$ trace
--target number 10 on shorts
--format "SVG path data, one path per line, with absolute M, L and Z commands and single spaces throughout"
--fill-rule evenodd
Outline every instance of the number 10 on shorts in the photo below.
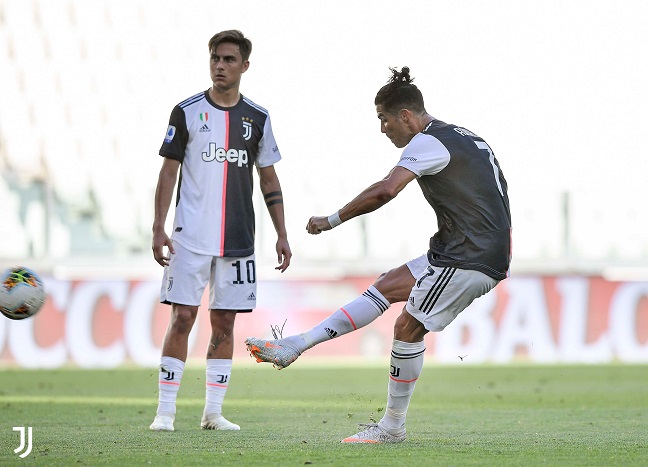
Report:
M 243 275 L 245 274 L 247 283 L 252 284 L 256 282 L 255 260 L 247 260 L 244 265 L 239 259 L 231 264 L 232 267 L 236 268 L 236 280 L 233 281 L 233 284 L 244 284 Z

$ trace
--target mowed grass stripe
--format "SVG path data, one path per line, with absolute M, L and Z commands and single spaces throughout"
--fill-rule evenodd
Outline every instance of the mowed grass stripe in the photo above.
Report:
M 174 433 L 153 433 L 148 430 L 157 402 L 157 371 L 153 369 L 77 370 L 0 370 L 0 466 L 33 463 L 48 465 L 214 465 L 294 466 L 306 464 L 352 466 L 499 465 L 648 465 L 648 389 L 645 381 L 648 367 L 639 365 L 571 366 L 449 366 L 426 365 L 408 413 L 408 440 L 401 445 L 347 446 L 338 442 L 358 429 L 356 424 L 380 419 L 384 412 L 387 384 L 386 368 L 339 368 L 309 367 L 307 358 L 280 372 L 261 365 L 234 369 L 223 414 L 243 427 L 241 432 L 207 432 L 198 428 L 204 399 L 204 368 L 189 366 L 182 380 Z M 34 449 L 27 459 L 19 459 L 13 451 L 19 443 L 12 426 L 34 426 Z
M 0 396 L 0 404 L 77 404 L 98 405 L 96 404 L 131 406 L 137 406 L 157 404 L 157 399 L 149 398 L 131 398 L 82 396 L 84 397 L 68 396 L 6 396 Z M 226 403 L 229 408 L 244 407 L 253 407 L 272 406 L 278 404 L 284 407 L 301 407 L 305 405 L 316 407 L 344 407 L 349 405 L 348 401 L 345 402 L 341 400 L 310 400 L 306 401 L 292 400 L 282 400 L 278 401 L 262 400 L 248 400 L 236 399 L 232 397 Z M 180 407 L 184 406 L 189 407 L 200 406 L 204 406 L 204 399 L 179 397 L 176 405 Z

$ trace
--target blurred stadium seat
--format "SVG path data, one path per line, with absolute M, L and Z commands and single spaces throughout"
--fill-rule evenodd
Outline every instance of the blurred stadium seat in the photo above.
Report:
M 98 255 L 149 254 L 154 192 L 161 160 L 157 154 L 172 106 L 195 91 L 194 82 L 208 84 L 205 77 L 179 70 L 188 62 L 196 64 L 196 45 L 206 46 L 205 31 L 213 32 L 218 4 L 205 4 L 204 13 L 198 18 L 169 0 L 151 4 L 144 1 L 0 0 L 0 67 L 3 73 L 0 94 L 0 196 L 3 202 L 2 238 L 18 238 L 9 245 L 0 240 L 1 257 Z M 308 216 L 329 214 L 376 179 L 373 167 L 359 166 L 344 170 L 327 162 L 328 147 L 303 148 L 288 141 L 294 123 L 275 118 L 273 123 L 286 160 L 278 168 L 286 198 L 288 226 L 296 259 L 315 264 L 336 261 L 354 266 L 375 257 L 394 265 L 425 252 L 429 236 L 436 230 L 436 220 L 431 212 L 424 220 L 415 216 L 425 205 L 416 187 L 408 187 L 395 203 L 364 219 L 341 226 L 338 232 L 313 238 L 303 232 Z M 628 193 L 625 207 L 594 191 L 590 193 L 570 193 L 569 218 L 564 217 L 563 193 L 517 193 L 512 201 L 515 257 L 520 261 L 541 263 L 560 260 L 645 262 L 648 257 L 648 216 L 643 195 Z M 259 255 L 274 258 L 274 229 L 260 200 L 255 199 L 259 220 Z M 357 137 L 356 128 L 345 128 L 339 136 L 343 140 Z M 181 28 L 184 42 L 168 33 L 169 28 Z M 303 175 L 316 172 L 324 187 Z M 291 102 L 290 116 L 303 110 Z M 42 193 L 43 200 L 34 199 L 31 193 Z
M 29 251 L 28 242 L 23 224 L 19 217 L 19 199 L 17 195 L 10 190 L 6 182 L 0 177 L 0 199 L 2 199 L 3 211 L 3 218 L 0 224 L 0 257 L 11 259 L 18 258 L 24 258 L 29 256 Z

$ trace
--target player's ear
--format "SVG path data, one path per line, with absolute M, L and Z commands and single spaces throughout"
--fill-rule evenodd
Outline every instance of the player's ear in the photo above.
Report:
M 243 62 L 243 66 L 242 73 L 246 72 L 248 69 L 250 64 L 249 60 L 246 60 Z

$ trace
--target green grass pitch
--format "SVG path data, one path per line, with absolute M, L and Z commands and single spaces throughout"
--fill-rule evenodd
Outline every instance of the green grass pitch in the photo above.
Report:
M 252 465 L 257 466 L 338 465 L 342 466 L 433 465 L 550 465 L 571 466 L 648 465 L 648 366 L 637 365 L 565 366 L 476 366 L 459 364 L 451 366 L 426 365 L 408 412 L 408 441 L 397 445 L 341 445 L 339 440 L 358 431 L 356 424 L 380 419 L 385 406 L 388 365 L 352 366 L 320 366 L 301 361 L 279 372 L 266 365 L 236 363 L 224 408 L 224 415 L 242 426 L 241 432 L 202 431 L 199 427 L 204 398 L 204 369 L 198 364 L 189 366 L 183 377 L 174 433 L 151 433 L 148 428 L 157 404 L 157 369 L 77 370 L 0 370 L 0 466 L 21 465 Z M 19 435 L 14 426 L 33 427 L 33 452 L 22 460 L 12 451 L 18 447 Z

